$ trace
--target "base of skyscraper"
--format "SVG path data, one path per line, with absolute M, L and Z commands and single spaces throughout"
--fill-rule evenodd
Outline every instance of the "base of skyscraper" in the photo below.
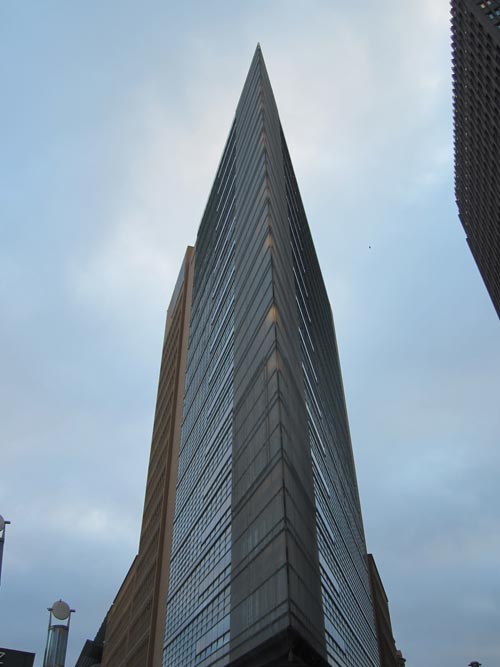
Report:
M 292 627 L 287 630 L 281 632 L 235 661 L 231 661 L 231 667 L 326 667 L 329 663 L 313 649 Z

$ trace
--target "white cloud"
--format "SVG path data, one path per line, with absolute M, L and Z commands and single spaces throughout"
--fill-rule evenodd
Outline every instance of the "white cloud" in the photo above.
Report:
M 443 14 L 429 1 L 423 10 L 404 4 L 385 12 L 368 10 L 364 26 L 343 10 L 325 3 L 318 13 L 307 12 L 307 32 L 291 13 L 270 12 L 270 22 L 263 29 L 263 46 L 299 180 L 305 192 L 312 190 L 352 193 L 362 181 L 364 190 L 393 189 L 399 185 L 401 151 L 413 145 L 415 154 L 406 154 L 406 179 L 413 177 L 413 187 L 419 190 L 436 184 L 450 166 L 440 157 L 451 154 L 449 145 L 413 141 L 416 132 L 424 132 L 443 98 L 443 79 L 448 76 L 433 56 L 445 29 Z M 114 158 L 117 169 L 115 192 L 109 194 L 108 212 L 102 233 L 73 276 L 78 294 L 89 302 L 115 308 L 134 302 L 140 304 L 165 301 L 177 274 L 184 247 L 193 241 L 242 84 L 225 54 L 194 34 L 189 41 L 193 62 L 184 66 L 182 89 L 168 73 L 166 80 L 152 79 L 130 93 L 130 105 L 118 122 L 118 130 L 123 140 Z M 280 40 L 271 39 L 277 19 L 285 21 Z M 422 48 L 422 32 L 426 34 L 427 48 Z
M 35 237 L 45 243 L 36 254 L 50 258 L 53 245 L 71 262 L 67 286 L 71 307 L 61 308 L 60 284 L 45 279 L 35 286 L 31 275 L 42 276 L 37 255 L 27 258 L 33 269 L 23 283 L 21 269 L 10 267 L 17 290 L 3 290 L 10 317 L 24 335 L 12 334 L 19 350 L 17 362 L 8 366 L 4 406 L 9 470 L 0 498 L 14 522 L 10 533 L 2 595 L 25 585 L 31 604 L 45 610 L 34 590 L 44 569 L 43 594 L 49 603 L 62 581 L 81 600 L 96 600 L 103 609 L 110 603 L 137 545 L 153 403 L 144 408 L 147 383 L 153 397 L 160 354 L 149 342 L 161 339 L 162 318 L 187 243 L 193 243 L 254 46 L 261 41 L 297 175 L 327 281 L 334 296 L 349 408 L 365 518 L 382 572 L 388 572 L 387 589 L 396 610 L 408 602 L 409 611 L 398 639 L 414 650 L 408 662 L 446 665 L 442 638 L 424 640 L 414 629 L 423 618 L 437 627 L 438 620 L 423 600 L 425 583 L 451 559 L 458 567 L 447 579 L 448 592 L 477 576 L 477 599 L 470 608 L 494 615 L 483 592 L 489 590 L 488 569 L 473 553 L 478 542 L 490 553 L 498 553 L 497 526 L 484 509 L 497 506 L 496 488 L 483 471 L 495 470 L 495 406 L 486 397 L 498 395 L 497 374 L 476 369 L 495 369 L 496 322 L 478 305 L 480 285 L 457 297 L 458 287 L 467 284 L 469 266 L 456 258 L 457 241 L 438 219 L 456 217 L 449 186 L 452 169 L 448 2 L 349 3 L 257 1 L 243 5 L 222 3 L 186 8 L 184 17 L 137 12 L 138 32 L 124 7 L 119 23 L 140 37 L 123 56 L 121 79 L 109 65 L 109 42 L 96 43 L 104 69 L 125 102 L 95 137 L 80 168 L 96 166 L 71 188 L 71 207 L 86 212 L 91 230 L 79 248 L 56 234 L 71 227 L 62 218 Z M 36 197 L 58 202 L 61 173 L 51 172 Z M 74 577 L 92 558 L 93 590 Z M 80 649 L 83 639 L 83 612 L 72 629 L 74 646 Z M 106 312 L 120 331 L 120 346 L 112 344 L 116 334 L 100 325 Z M 58 168 L 34 154 L 35 173 Z M 456 621 L 443 584 L 441 608 Z M 151 50 L 143 35 L 152 35 L 156 25 L 161 36 Z M 27 246 L 20 230 L 10 226 L 22 250 Z M 100 620 L 94 615 L 84 622 L 95 631 Z M 103 191 L 86 200 L 89 184 Z M 30 201 L 30 183 L 17 183 Z M 464 493 L 471 476 L 478 488 Z M 38 576 L 16 576 L 20 567 Z M 465 530 L 458 519 L 468 510 Z M 475 513 L 486 516 L 473 527 Z M 82 88 L 81 99 L 96 92 Z M 471 613 L 466 627 L 477 627 Z
M 169 91 L 165 93 L 148 83 L 135 93 L 131 107 L 120 120 L 120 132 L 127 140 L 115 157 L 117 164 L 117 183 L 114 192 L 109 193 L 109 211 L 105 227 L 72 277 L 78 294 L 90 303 L 123 308 L 127 305 L 141 308 L 146 304 L 165 304 L 176 278 L 186 246 L 194 244 L 197 230 L 225 137 L 225 128 L 220 119 L 220 107 L 209 107 L 207 112 L 197 114 L 188 102 L 185 114 L 173 101 Z M 193 81 L 193 87 L 207 90 L 204 83 Z

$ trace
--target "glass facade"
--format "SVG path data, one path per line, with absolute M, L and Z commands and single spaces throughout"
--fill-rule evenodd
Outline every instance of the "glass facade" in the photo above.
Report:
M 379 667 L 379 659 L 359 498 L 333 320 L 327 296 L 262 55 L 257 48 L 196 240 L 192 305 L 167 604 L 163 667 L 248 667 L 300 660 L 294 664 L 346 667 Z
M 304 387 L 314 483 L 314 495 L 316 510 L 316 523 L 327 656 L 330 664 L 357 667 L 361 665 L 378 665 L 378 646 L 373 620 L 373 613 L 363 528 L 335 333 L 328 299 L 284 137 L 282 135 L 287 193 L 287 205 L 295 284 L 295 296 L 298 314 Z
M 234 316 L 235 133 L 232 129 L 197 237 L 191 321 L 187 365 L 183 419 L 179 457 L 165 636 L 164 667 L 190 667 L 196 665 L 210 665 L 228 655 L 229 633 L 231 554 L 231 469 L 232 447 Z

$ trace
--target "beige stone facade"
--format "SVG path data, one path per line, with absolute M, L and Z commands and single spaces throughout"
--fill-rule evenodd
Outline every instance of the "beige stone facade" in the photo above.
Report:
M 175 289 L 167 312 L 167 316 L 147 481 L 139 551 L 112 605 L 108 617 L 102 667 L 160 667 L 162 660 L 163 637 L 169 574 L 169 568 L 180 434 L 191 302 L 194 258 L 193 248 L 188 247 Z

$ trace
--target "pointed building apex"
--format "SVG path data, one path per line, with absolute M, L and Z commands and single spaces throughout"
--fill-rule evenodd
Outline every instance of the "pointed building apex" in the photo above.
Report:
M 252 60 L 247 75 L 241 96 L 238 104 L 237 111 L 241 108 L 242 102 L 246 97 L 247 93 L 252 94 L 253 86 L 252 84 L 258 77 L 259 81 L 258 87 L 261 88 L 263 85 L 270 94 L 269 97 L 273 100 L 273 104 L 275 104 L 270 83 L 260 42 L 258 42 L 256 46 Z
M 263 53 L 262 48 L 260 44 L 260 42 L 258 42 L 254 53 L 254 58 L 258 58 L 259 60 L 263 60 Z
M 254 53 L 253 60 L 259 60 L 263 59 L 263 56 L 262 49 L 259 42 L 258 42 Z

